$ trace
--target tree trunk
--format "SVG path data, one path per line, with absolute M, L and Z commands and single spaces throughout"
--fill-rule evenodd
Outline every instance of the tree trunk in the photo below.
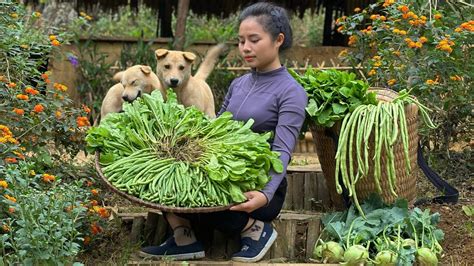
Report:
M 171 0 L 161 0 L 159 1 L 158 2 L 158 19 L 156 35 L 158 37 L 165 37 L 163 38 L 173 37 L 172 26 L 172 4 Z
M 184 49 L 185 39 L 186 19 L 189 7 L 189 0 L 179 0 L 178 4 L 177 15 L 177 19 L 176 28 L 175 32 L 174 49 L 178 50 L 182 50 Z

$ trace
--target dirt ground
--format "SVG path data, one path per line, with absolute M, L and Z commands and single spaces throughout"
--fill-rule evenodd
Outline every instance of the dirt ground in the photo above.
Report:
M 455 204 L 426 204 L 419 207 L 423 209 L 429 208 L 433 212 L 440 212 L 441 218 L 439 228 L 443 230 L 445 237 L 441 244 L 444 250 L 444 254 L 440 260 L 440 265 L 474 265 L 474 258 L 472 255 L 474 248 L 474 228 L 468 224 L 474 224 L 474 217 L 468 217 L 461 208 L 464 206 L 470 206 L 474 205 L 474 181 L 470 177 L 465 180 L 460 180 L 452 179 L 448 181 L 460 191 L 459 203 Z M 419 195 L 429 195 L 429 197 L 441 195 L 423 176 L 418 176 Z

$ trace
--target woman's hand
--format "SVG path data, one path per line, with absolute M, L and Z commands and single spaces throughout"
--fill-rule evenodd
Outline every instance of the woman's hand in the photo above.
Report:
M 231 207 L 230 210 L 233 211 L 243 211 L 249 213 L 257 209 L 266 205 L 267 203 L 267 198 L 262 192 L 258 191 L 251 191 L 244 193 L 248 200 L 247 201 Z

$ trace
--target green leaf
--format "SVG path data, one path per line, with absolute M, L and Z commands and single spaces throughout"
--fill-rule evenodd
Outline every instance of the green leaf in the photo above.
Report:
M 333 103 L 332 105 L 332 109 L 335 114 L 339 114 L 343 113 L 347 110 L 347 106 L 339 104 L 340 103 Z

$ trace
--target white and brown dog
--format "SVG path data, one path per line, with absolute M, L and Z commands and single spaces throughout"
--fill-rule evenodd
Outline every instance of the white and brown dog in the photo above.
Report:
M 207 53 L 199 68 L 194 76 L 191 75 L 191 67 L 196 58 L 195 53 L 162 49 L 155 50 L 155 54 L 157 61 L 157 66 L 156 73 L 161 83 L 161 88 L 173 88 L 178 97 L 178 102 L 186 106 L 194 106 L 212 118 L 216 116 L 215 112 L 214 99 L 211 89 L 205 80 L 212 71 L 220 54 L 225 48 L 225 44 L 220 44 L 211 48 Z
M 136 65 L 119 72 L 114 75 L 113 80 L 121 82 L 111 87 L 108 91 L 102 102 L 101 111 L 101 120 L 109 113 L 122 111 L 122 106 L 125 101 L 132 102 L 143 93 L 150 93 L 156 89 L 160 90 L 164 99 L 166 100 L 166 92 L 155 73 L 152 71 L 151 67 L 143 65 Z

